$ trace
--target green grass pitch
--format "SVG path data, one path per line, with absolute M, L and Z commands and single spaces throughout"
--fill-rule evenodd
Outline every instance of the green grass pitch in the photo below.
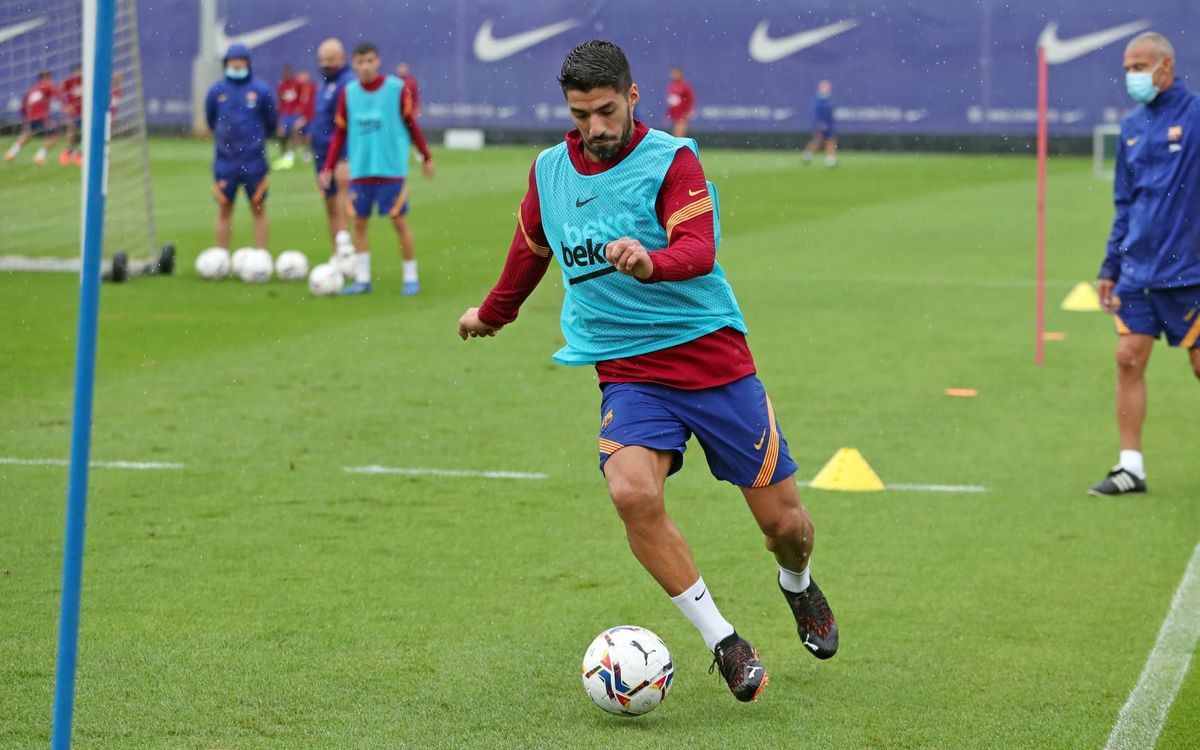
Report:
M 74 738 L 79 748 L 561 748 L 566 747 L 1101 748 L 1148 655 L 1198 537 L 1196 386 L 1183 353 L 1158 346 L 1152 360 L 1146 446 L 1151 495 L 1104 501 L 1083 495 L 1116 458 L 1111 321 L 1100 313 L 1061 313 L 1057 301 L 1097 270 L 1111 216 L 1110 189 L 1083 160 L 1051 160 L 1047 327 L 1068 337 L 1048 344 L 1045 366 L 1034 366 L 1034 160 L 1021 157 L 845 154 L 838 169 L 802 168 L 796 152 L 704 152 L 705 170 L 720 189 L 724 238 L 719 254 L 748 320 L 752 350 L 805 480 L 843 445 L 859 449 L 886 483 L 983 484 L 985 494 L 894 492 L 859 494 L 802 490 L 818 529 L 813 567 L 841 622 L 841 653 L 827 664 L 806 655 L 773 580 L 774 566 L 736 489 L 711 479 L 697 447 L 668 486 L 668 501 L 724 614 L 759 648 L 772 680 L 758 704 L 736 704 L 710 666 L 702 641 L 630 555 L 595 464 L 599 398 L 592 370 L 554 367 L 561 285 L 553 269 L 516 322 L 493 340 L 457 340 L 457 315 L 480 301 L 500 271 L 534 149 L 437 152 L 437 179 L 413 178 L 410 193 L 424 291 L 416 298 L 400 297 L 400 259 L 387 226 L 373 228 L 375 293 L 361 298 L 314 299 L 301 284 L 200 281 L 191 262 L 213 239 L 207 143 L 157 140 L 151 148 L 160 239 L 180 247 L 178 275 L 103 287 L 92 458 L 183 463 L 177 470 L 92 469 Z M 44 747 L 50 734 L 66 468 L 0 463 L 0 748 Z M 67 274 L 0 273 L 0 459 L 66 459 L 69 443 L 78 280 Z M 582 693 L 577 663 L 596 632 L 624 622 L 653 628 L 671 648 L 678 668 L 672 694 L 654 714 L 633 721 L 602 715 Z M 329 253 L 311 171 L 301 166 L 271 178 L 272 251 L 298 246 L 316 263 Z M 1194 748 L 1200 733 L 1200 679 L 1193 668 L 1171 709 L 1159 748 Z M 344 474 L 342 467 L 369 465 L 547 473 L 545 480 Z M 248 216 L 240 205 L 233 245 L 249 244 Z M 946 387 L 978 388 L 976 399 L 946 398 Z

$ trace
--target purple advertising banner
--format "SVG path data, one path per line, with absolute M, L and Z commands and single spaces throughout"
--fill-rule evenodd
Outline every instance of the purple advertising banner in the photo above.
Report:
M 804 131 L 810 127 L 810 103 L 818 80 L 831 79 L 837 127 L 845 131 L 884 133 L 1029 133 L 1035 128 L 1036 47 L 1045 46 L 1049 63 L 1051 133 L 1089 133 L 1096 124 L 1115 123 L 1133 105 L 1123 90 L 1122 53 L 1127 40 L 1143 30 L 1158 30 L 1174 40 L 1178 69 L 1184 77 L 1200 60 L 1194 38 L 1200 29 L 1200 4 L 1193 0 L 1087 3 L 1070 0 L 838 0 L 714 0 L 671 4 L 631 0 L 450 0 L 417 2 L 270 0 L 243 2 L 214 0 L 208 23 L 197 0 L 139 0 L 139 20 L 147 116 L 151 126 L 186 125 L 192 121 L 192 72 L 197 59 L 211 63 L 233 41 L 252 47 L 255 73 L 274 83 L 284 62 L 316 72 L 315 47 L 324 37 L 337 36 L 349 47 L 364 39 L 378 44 L 387 69 L 404 59 L 420 83 L 422 123 L 428 127 L 468 126 L 503 129 L 567 129 L 570 123 L 555 78 L 566 52 L 591 37 L 612 39 L 626 50 L 642 95 L 638 115 L 651 124 L 663 126 L 668 69 L 680 65 L 696 93 L 695 131 Z M 6 30 L 36 14 L 39 3 L 1 3 L 0 8 L 0 67 L 6 55 Z M 9 73 L 0 77 L 0 97 L 10 104 L 31 82 Z

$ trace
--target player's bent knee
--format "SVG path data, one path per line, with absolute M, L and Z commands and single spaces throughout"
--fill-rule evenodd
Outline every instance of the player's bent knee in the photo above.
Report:
M 643 520 L 661 515 L 664 511 L 664 504 L 661 492 L 651 485 L 636 482 L 628 483 L 618 481 L 610 484 L 610 493 L 614 507 L 623 521 L 627 522 Z

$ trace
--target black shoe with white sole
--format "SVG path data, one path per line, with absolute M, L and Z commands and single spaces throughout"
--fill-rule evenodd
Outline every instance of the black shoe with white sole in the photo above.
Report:
M 1106 478 L 1091 487 L 1088 491 L 1088 495 L 1107 497 L 1133 493 L 1147 493 L 1147 482 L 1121 466 L 1116 466 L 1108 474 Z
M 754 702 L 770 680 L 759 658 L 757 650 L 747 641 L 735 632 L 718 643 L 714 650 L 714 660 L 709 672 L 717 668 L 735 697 L 742 702 Z
M 795 618 L 798 634 L 804 646 L 815 656 L 820 659 L 829 659 L 837 652 L 839 639 L 837 622 L 826 599 L 814 580 L 810 579 L 809 587 L 803 592 L 797 593 L 780 588 Z

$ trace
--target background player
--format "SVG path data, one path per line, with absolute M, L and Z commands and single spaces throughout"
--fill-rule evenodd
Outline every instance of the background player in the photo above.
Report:
M 768 681 L 757 652 L 721 614 L 695 564 L 689 546 L 665 510 L 665 479 L 682 466 L 685 443 L 695 433 L 714 476 L 739 486 L 778 564 L 778 581 L 805 647 L 821 658 L 832 657 L 838 648 L 838 628 L 825 598 L 808 573 L 814 534 L 810 518 L 799 502 L 792 461 L 746 343 L 744 321 L 717 258 L 715 203 L 691 139 L 675 138 L 632 119 L 639 94 L 624 53 L 615 44 L 596 40 L 581 45 L 566 56 L 559 79 L 576 128 L 564 143 L 540 153 L 534 163 L 503 273 L 481 307 L 466 310 L 457 324 L 460 338 L 491 336 L 513 320 L 548 268 L 551 256 L 560 253 L 565 295 L 561 320 L 567 344 L 553 356 L 560 364 L 595 365 L 602 390 L 599 463 L 634 555 L 700 633 L 737 700 L 753 701 Z
M 414 295 L 420 291 L 413 236 L 406 217 L 408 206 L 406 183 L 410 141 L 423 157 L 423 171 L 429 179 L 435 174 L 432 158 L 416 119 L 409 91 L 397 77 L 380 74 L 380 58 L 375 44 L 364 42 L 355 47 L 352 62 L 358 78 L 345 87 L 338 105 L 335 131 L 320 178 L 323 186 L 328 186 L 344 145 L 348 145 L 351 184 L 349 209 L 354 222 L 354 241 L 356 252 L 356 282 L 343 290 L 342 294 L 363 294 L 371 291 L 371 272 L 367 228 L 372 209 L 377 206 L 380 214 L 391 217 L 398 239 L 403 260 L 403 295 Z
M 216 245 L 229 249 L 234 203 L 239 185 L 244 186 L 253 216 L 254 247 L 268 248 L 269 223 L 266 210 L 269 177 L 265 143 L 277 127 L 277 116 L 271 88 L 263 81 L 252 75 L 250 51 L 243 44 L 233 44 L 224 57 L 225 77 L 211 87 L 206 98 L 206 118 L 208 126 L 214 133 L 213 191 L 218 204 L 218 214 L 216 222 Z
M 1106 477 L 1089 489 L 1089 494 L 1107 496 L 1147 491 L 1141 440 L 1147 408 L 1145 373 L 1154 342 L 1164 333 L 1169 345 L 1187 349 L 1193 371 L 1200 379 L 1200 221 L 1196 221 L 1200 200 L 1200 98 L 1175 77 L 1175 51 L 1163 35 L 1146 31 L 1129 42 L 1124 55 L 1127 92 L 1140 105 L 1122 121 L 1114 177 L 1114 218 L 1105 257 L 1099 275 L 1098 290 L 1102 307 L 1114 314 L 1118 331 L 1116 408 L 1120 446 L 1119 461 Z M 1194 412 L 1184 410 L 1184 418 L 1195 420 Z
M 694 111 L 695 103 L 694 91 L 689 83 L 685 80 L 682 68 L 675 66 L 670 69 L 670 77 L 667 100 L 667 118 L 672 124 L 673 134 L 677 137 L 686 137 L 690 119 Z
M 814 123 L 812 136 L 802 154 L 802 160 L 805 165 L 811 163 L 814 154 L 823 144 L 825 151 L 825 163 L 829 168 L 836 165 L 837 136 L 831 99 L 832 95 L 832 83 L 828 80 L 821 80 L 818 84 L 817 91 L 811 103 L 811 109 Z
M 78 165 L 82 165 L 82 156 L 77 147 L 82 134 L 83 94 L 82 65 L 73 65 L 71 74 L 60 84 L 59 91 L 65 123 L 65 147 L 60 153 L 59 164 L 65 166 L 73 162 Z
M 300 100 L 299 83 L 290 64 L 286 64 L 282 67 L 281 78 L 276 87 L 278 106 L 278 123 L 276 134 L 282 155 L 272 164 L 273 168 L 281 170 L 291 169 L 294 165 L 294 144 L 297 137 L 302 117 L 302 104 Z
M 297 141 L 304 145 L 303 157 L 306 162 L 311 160 L 311 125 L 315 115 L 315 86 L 308 71 L 303 69 L 296 73 L 298 101 L 301 119 L 297 129 Z
M 337 246 L 351 244 L 351 238 L 348 228 L 346 210 L 349 200 L 348 194 L 349 176 L 346 160 L 339 160 L 334 168 L 331 181 L 322 182 L 319 177 L 325 163 L 327 153 L 337 127 L 335 121 L 337 109 L 344 87 L 356 78 L 353 70 L 347 65 L 344 47 L 337 38 L 325 39 L 318 47 L 317 54 L 318 65 L 322 76 L 322 84 L 316 94 L 315 109 L 310 135 L 315 169 L 318 174 L 318 186 L 323 195 L 332 252 L 336 252 Z
M 22 129 L 16 140 L 5 153 L 5 162 L 11 161 L 15 159 L 23 145 L 36 136 L 42 137 L 42 141 L 33 158 L 34 165 L 43 166 L 46 162 L 48 149 L 52 148 L 57 136 L 56 128 L 52 118 L 51 105 L 57 94 L 51 71 L 44 70 L 38 73 L 36 81 L 25 94 L 22 100 L 21 111 L 23 122 Z
M 399 62 L 396 67 L 396 76 L 402 80 L 410 95 L 414 114 L 419 115 L 420 111 L 420 102 L 419 85 L 417 79 L 411 73 L 409 64 L 406 62 Z

